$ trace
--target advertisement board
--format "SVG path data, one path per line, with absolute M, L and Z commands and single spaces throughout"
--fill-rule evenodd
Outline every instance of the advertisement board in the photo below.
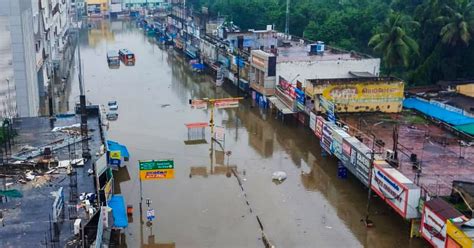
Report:
M 342 161 L 343 161 L 343 150 L 342 152 L 343 146 L 343 139 L 346 138 L 350 137 L 350 135 L 348 134 L 340 128 L 339 127 L 335 127 L 333 130 L 333 147 L 334 155 L 339 159 Z
M 321 116 L 317 116 L 316 120 L 315 133 L 317 137 L 321 139 L 322 135 L 323 125 L 325 121 L 323 117 Z
M 420 231 L 422 236 L 434 247 L 441 248 L 445 248 L 446 232 L 446 225 L 445 221 L 436 215 L 430 208 L 425 206 L 423 209 L 422 218 L 421 229 Z
M 323 97 L 332 102 L 338 104 L 344 104 L 368 102 L 374 101 L 374 100 L 386 102 L 400 101 L 403 100 L 404 94 L 404 84 L 401 82 L 390 82 L 385 83 L 377 82 L 366 82 L 362 83 L 332 84 L 326 86 L 322 93 Z
M 235 108 L 239 106 L 239 100 L 237 99 L 227 99 L 223 100 L 219 100 L 214 102 L 214 107 L 218 109 L 231 108 Z
M 324 122 L 323 129 L 322 128 L 321 146 L 326 152 L 332 155 L 333 153 L 333 145 L 332 147 L 333 139 L 333 128 L 337 127 L 334 124 L 330 122 Z
M 305 94 L 303 90 L 296 88 L 293 90 L 295 91 L 296 101 L 296 105 L 299 110 L 305 110 Z
M 419 218 L 420 216 L 417 206 L 419 201 L 421 192 L 420 188 L 402 174 L 397 170 L 389 165 L 387 162 L 378 160 L 379 161 L 374 161 L 371 186 L 372 190 L 405 219 Z
M 172 160 L 153 160 L 149 161 L 139 161 L 140 179 L 143 180 L 152 180 L 169 179 L 173 179 L 174 177 L 174 161 Z
M 312 131 L 315 132 L 316 128 L 316 121 L 317 117 L 315 113 L 311 112 L 310 111 L 310 115 L 309 126 Z

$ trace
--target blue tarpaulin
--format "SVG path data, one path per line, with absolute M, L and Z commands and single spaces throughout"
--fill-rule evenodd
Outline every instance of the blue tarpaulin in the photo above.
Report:
M 113 195 L 108 204 L 109 207 L 112 208 L 112 212 L 114 220 L 114 222 L 113 226 L 115 227 L 122 228 L 126 228 L 128 225 L 128 221 L 125 208 L 125 203 L 124 199 L 122 195 Z
M 192 68 L 196 70 L 204 70 L 205 66 L 206 65 L 199 63 L 195 63 L 197 64 L 192 64 Z
M 120 151 L 121 156 L 127 158 L 129 158 L 129 154 L 128 150 L 126 146 L 119 143 L 115 141 L 109 140 L 107 140 L 107 151 Z
M 404 100 L 403 105 L 405 108 L 416 109 L 424 114 L 432 117 L 447 123 L 455 126 L 469 124 L 474 123 L 474 118 L 469 117 L 443 108 L 425 101 L 420 100 L 415 98 L 408 98 Z

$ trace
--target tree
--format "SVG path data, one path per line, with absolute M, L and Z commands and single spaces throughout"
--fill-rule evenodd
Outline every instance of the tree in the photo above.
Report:
M 444 14 L 437 19 L 444 24 L 440 32 L 441 39 L 443 43 L 448 44 L 452 46 L 456 46 L 460 42 L 467 46 L 468 46 L 474 35 L 474 3 L 469 0 L 459 0 L 454 2 L 451 6 L 446 4 L 443 5 L 443 10 Z
M 407 34 L 408 29 L 412 27 L 417 27 L 419 24 L 406 16 L 399 13 L 391 13 L 388 18 L 376 34 L 371 37 L 368 44 L 370 46 L 377 52 L 383 54 L 383 60 L 388 69 L 388 74 L 390 74 L 393 68 L 399 66 L 408 67 L 409 63 L 409 56 L 413 54 L 417 55 L 419 48 L 417 42 Z
M 317 38 L 318 27 L 315 21 L 310 21 L 304 30 L 303 34 L 304 36 L 304 38 L 315 41 Z

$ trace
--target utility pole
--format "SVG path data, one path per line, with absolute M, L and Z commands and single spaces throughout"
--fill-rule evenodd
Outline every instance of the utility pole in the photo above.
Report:
M 78 43 L 78 54 L 79 70 L 78 74 L 79 79 L 80 97 L 80 105 L 81 123 L 80 128 L 81 126 L 82 146 L 82 157 L 85 159 L 90 159 L 91 157 L 88 144 L 88 126 L 87 121 L 86 100 L 84 87 L 83 78 L 82 63 L 80 50 L 80 46 Z M 77 37 L 78 42 L 79 40 L 79 32 L 78 30 Z
M 290 0 L 287 0 L 286 7 L 286 12 L 285 29 L 285 35 L 289 35 L 289 26 L 290 12 L 289 8 L 290 4 Z
M 368 196 L 366 212 L 366 216 L 364 220 L 364 225 L 365 223 L 366 227 L 371 227 L 374 225 L 373 223 L 369 218 L 370 207 L 372 192 L 371 188 L 372 184 L 372 176 L 374 167 L 374 163 L 375 151 L 374 152 L 375 144 L 375 136 L 372 132 L 368 133 L 372 136 L 372 146 L 370 164 L 369 169 L 369 173 L 368 178 L 369 176 L 368 183 Z

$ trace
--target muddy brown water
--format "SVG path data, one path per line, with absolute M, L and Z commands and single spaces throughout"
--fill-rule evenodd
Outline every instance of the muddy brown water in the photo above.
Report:
M 260 218 L 266 237 L 277 247 L 422 247 L 426 245 L 421 239 L 409 239 L 409 224 L 378 199 L 374 199 L 371 211 L 371 217 L 375 224 L 375 228 L 367 229 L 360 221 L 366 213 L 367 190 L 351 176 L 347 179 L 338 179 L 336 160 L 322 157 L 317 138 L 307 129 L 290 120 L 283 123 L 268 112 L 257 108 L 247 98 L 238 108 L 215 111 L 216 125 L 225 127 L 225 151 L 233 151 L 229 158 L 221 154 L 217 159 L 218 164 L 211 167 L 209 152 L 209 130 L 205 131 L 208 144 L 185 145 L 188 135 L 185 123 L 209 121 L 210 110 L 192 110 L 187 102 L 191 98 L 216 98 L 238 96 L 238 91 L 233 87 L 214 88 L 210 77 L 191 72 L 187 61 L 172 49 L 160 47 L 131 22 L 97 20 L 90 23 L 89 28 L 81 31 L 80 45 L 83 62 L 85 87 L 88 101 L 106 105 L 109 100 L 119 101 L 118 120 L 110 123 L 109 138 L 127 145 L 131 155 L 130 166 L 116 174 L 116 188 L 134 208 L 133 220 L 124 232 L 127 247 L 264 247 L 259 224 L 255 216 Z M 175 179 L 143 182 L 143 197 L 151 199 L 151 206 L 155 211 L 156 217 L 151 228 L 140 224 L 139 209 L 140 193 L 137 162 L 151 159 L 175 159 Z M 108 68 L 106 60 L 106 50 L 127 48 L 133 51 L 136 57 L 135 67 L 122 65 L 117 69 Z M 274 184 L 271 179 L 272 172 L 280 170 L 285 171 L 289 176 L 282 184 Z M 78 101 L 79 90 L 75 79 L 70 90 L 69 105 Z M 229 176 L 227 166 L 237 169 L 244 191 L 235 176 Z

